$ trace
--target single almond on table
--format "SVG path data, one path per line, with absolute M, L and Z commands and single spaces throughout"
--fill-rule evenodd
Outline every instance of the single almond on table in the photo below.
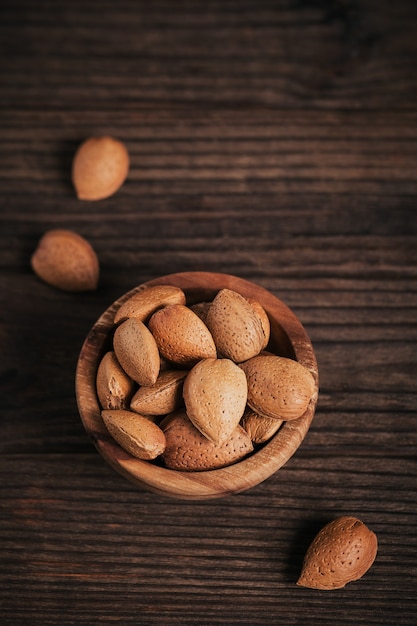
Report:
M 130 406 L 131 410 L 146 415 L 165 415 L 174 411 L 181 407 L 183 403 L 182 391 L 184 380 L 188 373 L 188 370 L 167 370 L 160 373 L 157 380 L 153 385 L 140 387 L 132 398 Z
M 159 309 L 151 316 L 148 326 L 155 339 L 162 356 L 176 364 L 190 366 L 203 358 L 216 357 L 216 348 L 212 337 L 206 325 L 191 309 L 184 305 L 176 304 Z
M 226 357 L 237 363 L 243 362 L 258 354 L 261 350 L 264 343 L 265 336 L 259 316 L 249 302 L 238 293 L 228 289 L 221 289 L 215 297 L 208 311 L 206 323 L 213 337 L 219 355 Z
M 310 371 L 300 363 L 291 359 L 274 355 L 259 355 L 239 365 L 246 374 L 248 385 L 248 405 L 256 412 L 264 416 L 288 421 L 302 416 L 307 408 L 315 390 L 315 381 Z
M 238 424 L 245 410 L 247 397 L 247 383 L 245 374 L 231 359 L 218 359 L 210 358 L 202 360 L 193 367 L 184 382 L 183 393 L 187 415 L 197 429 L 207 438 L 214 443 L 219 445 L 228 440 Z
M 182 289 L 178 287 L 169 285 L 158 285 L 148 287 L 140 291 L 133 295 L 120 306 L 115 315 L 114 322 L 116 324 L 129 318 L 134 317 L 144 322 L 157 310 L 165 306 L 176 304 L 181 304 L 185 305 L 186 301 L 185 295 Z
M 253 445 L 245 430 L 239 425 L 235 428 L 227 442 L 219 445 L 210 441 L 192 424 L 185 411 L 179 411 L 164 419 L 161 426 L 166 438 L 166 447 L 162 456 L 165 466 L 170 469 L 186 471 L 200 471 L 217 469 L 224 467 L 241 460 L 253 451 Z
M 91 137 L 81 144 L 75 154 L 72 167 L 72 181 L 79 199 L 93 201 L 106 198 L 114 194 L 123 184 L 127 176 L 129 168 L 129 157 L 127 149 L 123 143 L 109 136 Z
M 136 386 L 134 382 L 125 372 L 120 365 L 113 351 L 109 351 L 103 357 L 99 364 L 97 372 L 96 381 L 97 394 L 101 405 L 103 409 L 128 409 L 132 397 Z
M 259 445 L 271 439 L 278 430 L 282 424 L 283 420 L 267 417 L 260 415 L 249 408 L 245 412 L 242 418 L 241 423 L 242 426 L 246 431 L 254 444 Z
M 103 410 L 101 414 L 105 425 L 110 434 L 123 449 L 135 457 L 144 460 L 152 460 L 158 457 L 164 452 L 166 444 L 165 436 L 161 428 L 144 416 L 125 410 Z
M 329 590 L 342 588 L 348 583 L 359 579 L 366 573 L 373 563 L 377 554 L 377 537 L 364 523 L 355 517 L 343 516 L 329 523 L 321 529 L 307 550 L 304 560 L 301 574 L 298 580 L 297 585 L 314 589 Z
M 126 374 L 140 385 L 151 385 L 155 383 L 159 374 L 160 366 L 160 358 L 157 345 L 154 338 L 148 328 L 139 320 L 135 318 L 129 318 L 114 330 L 113 348 L 118 361 Z
M 89 242 L 80 235 L 72 231 L 63 229 L 57 229 L 46 232 L 40 240 L 36 249 L 31 258 L 31 266 L 36 275 L 52 286 L 62 290 L 74 292 L 95 290 L 98 284 L 99 274 L 99 264 L 97 256 Z

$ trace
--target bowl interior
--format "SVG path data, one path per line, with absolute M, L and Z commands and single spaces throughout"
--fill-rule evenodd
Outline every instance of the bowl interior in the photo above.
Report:
M 184 272 L 161 277 L 143 284 L 125 294 L 111 305 L 94 324 L 83 345 L 78 360 L 76 376 L 76 393 L 79 412 L 85 429 L 103 458 L 118 472 L 136 484 L 154 492 L 175 498 L 200 500 L 224 496 L 246 490 L 265 480 L 285 464 L 301 444 L 313 420 L 318 394 L 318 368 L 312 344 L 303 326 L 295 315 L 285 304 L 262 287 L 240 278 L 225 274 L 201 272 Z M 284 423 L 272 439 L 243 460 L 228 467 L 209 471 L 191 472 L 171 470 L 154 463 L 134 458 L 120 447 L 110 436 L 101 418 L 101 411 L 96 392 L 96 375 L 98 366 L 104 353 L 111 348 L 114 326 L 113 321 L 115 313 L 121 304 L 137 292 L 150 285 L 176 285 L 185 291 L 188 304 L 212 300 L 218 291 L 223 288 L 231 289 L 246 297 L 254 298 L 266 309 L 271 325 L 271 338 L 267 349 L 280 355 L 295 359 L 310 370 L 316 382 L 316 390 L 305 413 L 300 418 Z

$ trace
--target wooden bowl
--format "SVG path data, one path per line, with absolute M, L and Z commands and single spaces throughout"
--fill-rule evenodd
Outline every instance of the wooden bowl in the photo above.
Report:
M 180 499 L 201 500 L 219 497 L 241 492 L 253 487 L 268 478 L 284 465 L 300 446 L 312 422 L 318 397 L 318 368 L 311 341 L 299 320 L 287 306 L 265 289 L 243 279 L 226 274 L 198 272 L 187 272 L 174 274 L 152 280 L 131 290 L 116 301 L 107 309 L 94 325 L 87 337 L 80 352 L 76 374 L 76 393 L 79 412 L 85 428 L 99 452 L 112 467 L 135 484 L 157 493 Z M 227 288 L 238 292 L 243 296 L 255 299 L 263 306 L 269 317 L 271 325 L 271 337 L 268 350 L 297 360 L 311 371 L 316 382 L 316 390 L 305 413 L 298 419 L 284 423 L 272 439 L 245 459 L 227 467 L 208 471 L 179 471 L 168 469 L 154 463 L 137 459 L 126 452 L 110 437 L 101 417 L 101 411 L 96 392 L 96 374 L 99 363 L 105 352 L 110 349 L 114 315 L 121 304 L 138 291 L 150 285 L 176 285 L 184 290 L 188 304 L 212 300 L 220 289 Z

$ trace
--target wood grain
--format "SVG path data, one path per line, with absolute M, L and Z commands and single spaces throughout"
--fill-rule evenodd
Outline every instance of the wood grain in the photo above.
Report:
M 189 625 L 264 624 L 415 625 L 416 538 L 417 217 L 416 2 L 379 0 L 249 0 L 107 1 L 3 0 L 0 7 L 0 343 L 2 356 L 0 370 L 0 604 L 3 624 L 181 624 Z M 218 501 L 180 502 L 136 488 L 108 467 L 85 435 L 75 400 L 75 368 L 84 338 L 107 305 L 135 286 L 169 273 L 186 271 L 226 272 L 260 284 L 291 307 L 305 326 L 318 359 L 321 389 L 315 420 L 297 454 L 276 475 L 249 491 Z M 345 513 L 359 516 L 378 536 L 380 549 L 374 565 L 362 580 L 326 595 L 295 588 L 305 548 L 321 525 Z M 79 295 L 56 292 L 32 275 L 29 259 L 42 233 L 54 227 L 75 229 L 92 243 L 101 261 L 101 279 L 97 292 Z M 131 174 L 118 194 L 100 203 L 79 203 L 70 184 L 70 166 L 76 148 L 88 135 L 109 133 L 127 143 L 132 162 Z

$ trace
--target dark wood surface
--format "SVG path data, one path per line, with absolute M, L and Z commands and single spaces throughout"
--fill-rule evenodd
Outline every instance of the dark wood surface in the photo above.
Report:
M 0 380 L 0 612 L 2 624 L 147 624 L 151 625 L 320 624 L 412 625 L 417 611 L 416 381 L 417 371 L 417 3 L 413 0 L 264 0 L 94 1 L 3 0 L 0 9 L 0 337 L 1 357 Z M 282 299 L 301 319 L 315 346 L 322 386 L 315 420 L 300 450 L 276 475 L 249 491 L 219 501 L 185 502 L 157 496 L 132 485 L 107 466 L 86 436 L 77 411 L 74 389 L 75 366 L 84 338 L 103 310 L 126 290 L 162 274 L 194 270 L 227 272 L 258 283 Z M 298 588 L 295 584 L 308 543 L 323 524 L 342 514 L 357 515 L 378 535 L 379 553 L 366 577 L 338 591 L 320 592 Z M 53 227 L 73 228 L 95 247 L 101 263 L 100 288 L 92 294 L 67 294 L 44 285 L 30 270 L 30 257 L 42 233 Z M 70 179 L 71 158 L 80 141 L 92 134 L 112 134 L 126 143 L 131 156 L 131 171 L 123 188 L 113 197 L 93 204 L 76 200 Z

